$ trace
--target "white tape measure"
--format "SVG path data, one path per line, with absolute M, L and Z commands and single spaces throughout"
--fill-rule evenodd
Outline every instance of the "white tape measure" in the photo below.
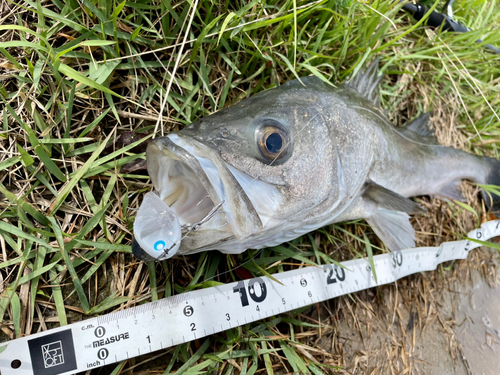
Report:
M 0 346 L 0 371 L 2 375 L 46 375 L 67 374 L 85 371 L 173 346 L 318 302 L 377 286 L 387 284 L 414 273 L 433 270 L 442 262 L 457 259 L 465 259 L 469 251 L 482 245 L 469 240 L 444 243 L 439 247 L 415 248 L 374 256 L 373 261 L 377 277 L 375 281 L 370 262 L 365 258 L 343 262 L 341 267 L 330 265 L 298 269 L 273 275 L 282 285 L 265 277 L 252 279 L 186 293 L 142 305 L 7 342 Z M 469 238 L 484 241 L 500 235 L 500 220 L 484 223 L 482 227 L 469 233 Z

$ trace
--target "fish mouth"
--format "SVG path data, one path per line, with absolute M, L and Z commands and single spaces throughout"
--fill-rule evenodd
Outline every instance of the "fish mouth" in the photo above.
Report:
M 198 230 L 189 232 L 183 239 L 181 243 L 181 252 L 192 252 L 208 250 L 207 246 L 214 246 L 219 243 L 235 238 L 240 241 L 262 230 L 263 224 L 254 204 L 240 182 L 245 183 L 250 177 L 224 162 L 218 152 L 191 137 L 186 136 L 179 133 L 173 133 L 166 137 L 158 138 L 149 143 L 147 150 L 147 169 L 156 190 L 161 198 L 173 211 L 177 216 L 180 223 L 185 229 L 194 224 L 203 222 Z M 221 207 L 219 211 L 207 220 L 206 219 L 217 207 Z M 260 190 L 261 186 L 253 186 L 252 190 Z M 257 180 L 256 185 L 263 184 Z M 272 185 L 269 190 L 275 189 Z

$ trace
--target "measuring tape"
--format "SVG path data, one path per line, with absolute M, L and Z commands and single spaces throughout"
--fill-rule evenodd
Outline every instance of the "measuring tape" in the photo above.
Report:
M 81 372 L 181 344 L 285 312 L 347 294 L 390 283 L 414 273 L 433 270 L 441 263 L 456 259 L 465 259 L 469 251 L 482 245 L 470 240 L 443 243 L 440 247 L 415 248 L 374 256 L 372 263 L 366 258 L 341 262 L 342 267 L 331 265 L 302 268 L 273 275 L 279 283 L 265 276 L 181 294 L 131 308 L 7 342 L 0 349 L 0 371 L 2 375 L 51 375 Z M 482 227 L 469 233 L 468 238 L 483 241 L 500 235 L 500 220 L 484 223 Z

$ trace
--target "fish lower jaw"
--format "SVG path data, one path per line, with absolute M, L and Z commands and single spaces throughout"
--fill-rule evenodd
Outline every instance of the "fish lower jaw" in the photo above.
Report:
M 196 252 L 212 250 L 217 250 L 226 254 L 238 254 L 250 249 L 260 249 L 277 246 L 284 243 L 292 240 L 313 230 L 317 229 L 323 225 L 319 224 L 313 224 L 296 227 L 292 225 L 284 225 L 280 222 L 272 219 L 269 223 L 270 228 L 266 228 L 261 234 L 242 240 L 237 240 L 233 238 L 217 244 L 213 246 L 208 245 L 202 248 L 196 250 Z M 181 248 L 180 254 L 186 251 Z M 185 252 L 190 254 L 190 251 Z

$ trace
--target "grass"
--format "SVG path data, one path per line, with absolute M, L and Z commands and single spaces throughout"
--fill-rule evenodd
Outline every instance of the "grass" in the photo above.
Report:
M 440 143 L 499 158 L 500 56 L 485 52 L 475 40 L 479 38 L 492 45 L 498 40 L 500 15 L 496 1 L 461 0 L 454 3 L 455 18 L 475 31 L 461 35 L 429 31 L 405 15 L 394 2 L 256 0 L 248 2 L 141 0 L 119 2 L 109 0 L 53 1 L 9 0 L 0 4 L 0 148 L 0 242 L 2 261 L 0 265 L 0 328 L 7 340 L 63 324 L 221 282 L 230 282 L 253 275 L 270 274 L 312 263 L 329 263 L 367 255 L 367 250 L 381 252 L 384 248 L 362 220 L 328 227 L 278 247 L 234 256 L 211 252 L 149 265 L 135 260 L 130 253 L 133 220 L 144 193 L 151 190 L 150 178 L 139 168 L 145 156 L 143 147 L 152 134 L 162 135 L 181 128 L 199 118 L 296 77 L 314 75 L 337 85 L 379 55 L 385 76 L 381 90 L 381 102 L 395 124 L 402 125 L 425 111 L 432 110 L 434 127 Z M 385 371 L 364 352 L 344 352 L 342 321 L 359 334 L 364 326 L 360 317 L 370 313 L 386 317 L 381 295 L 389 293 L 393 301 L 411 294 L 408 311 L 415 315 L 431 292 L 422 285 L 439 285 L 439 276 L 416 275 L 398 287 L 388 286 L 276 317 L 110 367 L 107 372 L 138 371 L 200 373 L 216 369 L 221 373 L 334 373 L 341 368 L 363 371 Z M 459 238 L 487 218 L 475 187 L 466 185 L 466 206 L 429 198 L 418 199 L 429 215 L 413 218 L 420 247 Z M 411 351 L 392 350 L 393 371 L 414 371 L 417 365 L 407 361 Z M 404 332 L 392 333 L 397 347 L 409 346 Z M 418 315 L 419 321 L 432 315 L 429 311 Z M 396 315 L 397 304 L 389 308 Z M 418 288 L 414 293 L 403 286 Z

